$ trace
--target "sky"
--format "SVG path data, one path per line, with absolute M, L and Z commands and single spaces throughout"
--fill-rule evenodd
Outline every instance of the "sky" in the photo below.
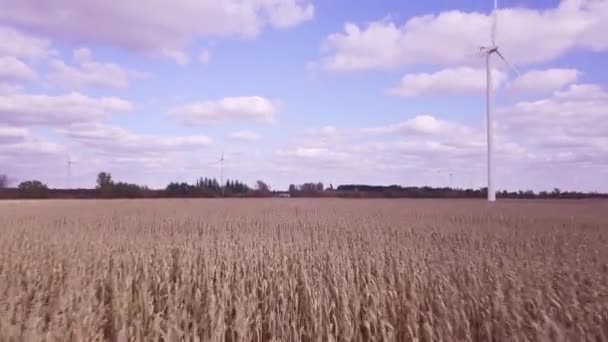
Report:
M 97 172 L 110 172 L 115 180 L 162 188 L 171 181 L 193 182 L 200 177 L 220 177 L 220 157 L 224 155 L 223 178 L 238 179 L 252 185 L 260 178 L 276 189 L 312 181 L 335 185 L 351 183 L 483 187 L 486 181 L 485 59 L 478 49 L 491 44 L 492 0 L 411 1 L 281 0 L 127 0 L 119 2 L 100 0 L 0 0 L 0 173 L 7 174 L 13 183 L 35 178 L 53 187 L 94 187 Z M 608 191 L 608 34 L 608 0 L 503 0 L 496 12 L 496 43 L 513 68 L 493 56 L 491 60 L 495 82 L 496 188 L 505 189 Z

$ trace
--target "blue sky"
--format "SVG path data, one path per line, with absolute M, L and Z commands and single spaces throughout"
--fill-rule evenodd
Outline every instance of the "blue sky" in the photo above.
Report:
M 145 2 L 132 0 L 117 5 L 98 0 L 81 1 L 57 0 L 41 6 L 34 0 L 15 1 L 0 0 L 0 41 L 6 42 L 0 48 L 0 173 L 6 173 L 16 182 L 34 177 L 59 188 L 68 185 L 93 186 L 97 171 L 110 171 L 116 179 L 161 187 L 174 180 L 192 182 L 200 176 L 219 177 L 218 156 L 225 151 L 225 175 L 252 183 L 261 178 L 280 190 L 290 184 L 314 181 L 337 184 L 358 183 L 478 187 L 485 185 L 485 76 L 483 57 L 474 55 L 479 46 L 489 44 L 492 1 L 452 1 L 448 2 L 263 0 Z M 542 190 L 556 188 L 608 192 L 608 97 L 606 72 L 608 3 L 600 0 L 566 0 L 560 1 L 500 1 L 496 41 L 504 55 L 519 68 L 519 75 L 494 58 L 496 84 L 497 188 Z M 67 160 L 74 162 L 68 173 Z

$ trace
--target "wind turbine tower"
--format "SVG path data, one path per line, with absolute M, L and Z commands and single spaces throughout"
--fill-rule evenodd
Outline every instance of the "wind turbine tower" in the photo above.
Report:
M 481 47 L 480 50 L 485 55 L 486 63 L 486 98 L 487 130 L 487 200 L 493 203 L 496 199 L 496 190 L 494 184 L 494 161 L 493 157 L 494 151 L 494 122 L 493 118 L 494 102 L 491 56 L 495 54 L 501 58 L 506 65 L 518 74 L 519 73 L 506 59 L 499 50 L 499 48 L 496 42 L 497 20 L 497 9 L 498 7 L 497 0 L 494 0 L 494 9 L 492 15 L 491 42 L 490 46 Z

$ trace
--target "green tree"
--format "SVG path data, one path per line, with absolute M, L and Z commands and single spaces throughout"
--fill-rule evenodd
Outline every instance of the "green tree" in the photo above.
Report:
M 27 198 L 44 198 L 48 196 L 48 189 L 47 185 L 37 180 L 32 180 L 30 181 L 25 181 L 19 184 L 18 189 L 20 197 Z
M 110 173 L 102 172 L 100 172 L 97 177 L 97 183 L 96 187 L 102 197 L 112 197 L 114 184 L 112 177 Z
M 261 180 L 258 180 L 256 183 L 256 190 L 261 193 L 266 193 L 270 192 L 270 188 L 268 184 Z
M 561 197 L 562 192 L 561 189 L 557 188 L 554 188 L 553 193 L 552 191 L 552 195 L 555 197 L 559 197 L 557 198 Z

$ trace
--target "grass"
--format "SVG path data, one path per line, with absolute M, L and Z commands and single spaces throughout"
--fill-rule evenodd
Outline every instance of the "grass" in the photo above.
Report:
M 608 203 L 604 201 L 502 201 L 493 206 L 474 200 L 408 200 L 268 199 L 264 200 L 151 200 L 109 201 L 42 201 L 0 202 L 0 341 L 366 341 L 483 341 L 487 340 L 608 341 Z

